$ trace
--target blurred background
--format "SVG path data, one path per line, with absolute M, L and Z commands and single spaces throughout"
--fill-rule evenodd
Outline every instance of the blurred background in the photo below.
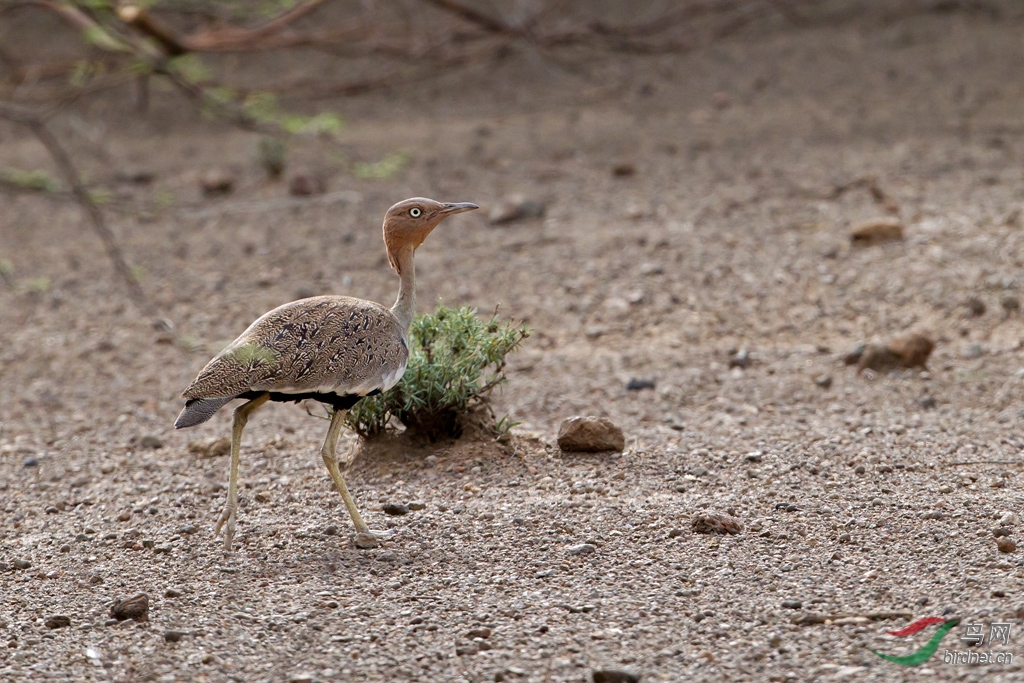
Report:
M 566 411 L 608 412 L 638 424 L 689 423 L 687 412 L 723 396 L 716 366 L 745 348 L 766 361 L 802 348 L 819 355 L 911 329 L 927 329 L 950 354 L 977 343 L 1009 348 L 1019 339 L 1014 313 L 1021 197 L 1022 7 L 997 0 L 596 2 L 427 0 L 228 2 L 185 0 L 132 4 L 7 0 L 0 11 L 0 319 L 0 374 L 7 389 L 0 396 L 5 425 L 52 425 L 36 437 L 59 441 L 103 415 L 130 423 L 115 441 L 168 428 L 179 390 L 207 359 L 263 311 L 294 298 L 332 291 L 390 303 L 397 287 L 378 234 L 381 215 L 396 200 L 415 195 L 481 203 L 485 210 L 442 227 L 420 252 L 420 303 L 470 304 L 525 321 L 538 332 L 514 362 L 504 407 L 529 426 L 547 430 Z M 827 353 L 820 367 L 771 379 L 736 404 L 816 395 L 807 378 L 828 374 Z M 860 222 L 879 219 L 899 222 L 898 246 L 854 249 L 848 232 Z M 632 378 L 656 386 L 654 392 L 626 390 Z

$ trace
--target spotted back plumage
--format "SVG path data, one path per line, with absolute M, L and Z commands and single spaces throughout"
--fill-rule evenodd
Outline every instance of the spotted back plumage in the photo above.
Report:
M 320 296 L 289 302 L 260 317 L 240 336 L 208 363 L 181 395 L 187 399 L 210 399 L 236 396 L 251 391 L 290 393 L 306 393 L 310 392 L 364 395 L 377 390 L 387 390 L 401 378 L 408 360 L 408 349 L 404 331 L 394 314 L 382 305 L 373 302 L 342 296 Z

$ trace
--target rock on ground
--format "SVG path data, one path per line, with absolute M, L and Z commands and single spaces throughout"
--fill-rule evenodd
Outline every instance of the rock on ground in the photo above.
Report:
M 625 447 L 625 438 L 622 429 L 606 418 L 592 417 L 573 417 L 563 421 L 559 429 L 557 440 L 559 448 L 566 452 L 584 452 L 623 451 Z

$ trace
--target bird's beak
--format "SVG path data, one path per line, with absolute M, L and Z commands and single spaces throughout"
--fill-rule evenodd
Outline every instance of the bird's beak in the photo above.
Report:
M 480 207 L 475 204 L 467 202 L 462 203 L 448 203 L 444 204 L 440 212 L 441 217 L 445 217 L 477 209 Z

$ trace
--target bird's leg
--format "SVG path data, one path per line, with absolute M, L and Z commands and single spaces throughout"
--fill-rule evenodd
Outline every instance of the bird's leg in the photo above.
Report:
M 269 399 L 269 393 L 264 393 L 235 409 L 233 417 L 230 472 L 228 493 L 226 506 L 215 528 L 215 533 L 219 534 L 222 527 L 227 523 L 225 534 L 224 549 L 227 553 L 231 551 L 236 522 L 238 477 L 240 461 L 240 446 L 242 433 L 250 415 Z
M 361 548 L 370 548 L 378 546 L 378 537 L 371 532 L 363 521 L 360 515 L 354 500 L 348 490 L 339 468 L 336 453 L 336 447 L 344 422 L 346 411 L 335 409 L 333 413 L 328 432 L 321 450 L 321 456 L 346 506 L 356 528 L 355 545 Z

